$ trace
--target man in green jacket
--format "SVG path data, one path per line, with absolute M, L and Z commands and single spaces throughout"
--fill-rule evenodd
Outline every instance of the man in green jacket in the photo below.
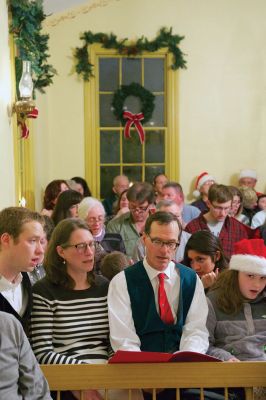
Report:
M 107 226 L 107 232 L 119 233 L 122 237 L 126 248 L 126 254 L 132 258 L 134 248 L 139 238 L 141 237 L 144 230 L 146 220 L 148 217 L 155 209 L 154 201 L 155 197 L 152 185 L 146 182 L 137 182 L 127 191 L 127 196 L 129 203 L 129 212 L 122 215 L 121 216 L 110 221 Z

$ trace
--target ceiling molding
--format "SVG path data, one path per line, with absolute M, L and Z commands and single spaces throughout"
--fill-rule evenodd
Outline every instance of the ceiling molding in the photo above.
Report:
M 82 14 L 86 14 L 90 12 L 96 8 L 105 7 L 109 5 L 111 3 L 121 1 L 119 0 L 95 0 L 93 1 L 89 0 L 86 5 L 82 5 L 78 7 L 72 8 L 70 11 L 69 9 L 63 12 L 55 14 L 50 15 L 52 16 L 47 16 L 43 24 L 43 27 L 53 27 L 64 21 L 73 19 Z
M 81 5 L 88 2 L 88 0 L 42 0 L 43 4 L 43 8 L 44 12 L 46 15 L 50 15 L 58 13 L 65 12 L 65 11 Z

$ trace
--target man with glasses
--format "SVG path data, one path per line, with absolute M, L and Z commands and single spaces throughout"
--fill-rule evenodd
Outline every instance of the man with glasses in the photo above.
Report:
M 110 330 L 110 339 L 113 350 L 142 351 L 152 351 L 173 353 L 179 350 L 194 351 L 204 353 L 208 350 L 208 333 L 206 327 L 206 321 L 208 309 L 203 287 L 201 282 L 193 270 L 180 264 L 176 264 L 172 260 L 180 239 L 180 231 L 176 216 L 169 212 L 159 211 L 147 218 L 143 239 L 146 249 L 146 255 L 144 259 L 116 275 L 110 283 L 108 295 L 108 307 Z
M 209 211 L 205 213 L 201 213 L 201 215 L 190 222 L 186 227 L 186 231 L 192 234 L 193 233 L 202 230 L 208 230 L 220 239 L 225 254 L 230 260 L 233 250 L 234 243 L 246 238 L 252 238 L 257 234 L 248 227 L 229 215 L 231 208 L 233 196 L 228 186 L 213 184 L 209 190 L 207 204 L 209 208 Z
M 176 249 L 173 259 L 177 263 L 182 261 L 184 257 L 184 252 L 186 244 L 191 235 L 183 230 L 182 227 L 183 224 L 182 215 L 180 208 L 174 201 L 168 200 L 160 200 L 156 205 L 156 212 L 161 211 L 170 212 L 176 216 L 179 224 L 180 236 L 180 242 Z M 137 243 L 134 250 L 133 257 L 133 261 L 136 262 L 144 259 L 145 253 L 145 247 L 142 238 L 140 238 Z
M 127 196 L 129 203 L 129 209 L 130 211 L 110 221 L 107 226 L 107 232 L 112 233 L 118 233 L 121 235 L 125 245 L 126 253 L 129 257 L 132 257 L 135 246 L 138 240 L 143 233 L 146 220 L 150 213 L 154 211 L 154 199 L 155 197 L 152 185 L 146 182 L 137 182 L 128 189 Z

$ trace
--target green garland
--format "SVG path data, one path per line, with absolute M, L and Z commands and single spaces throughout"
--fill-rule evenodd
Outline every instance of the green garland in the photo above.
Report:
M 90 31 L 84 32 L 80 38 L 85 42 L 83 46 L 75 49 L 74 56 L 76 59 L 76 70 L 77 74 L 81 75 L 84 80 L 87 81 L 93 76 L 93 65 L 89 62 L 88 46 L 94 43 L 100 43 L 104 48 L 111 49 L 116 49 L 119 54 L 130 56 L 135 56 L 145 51 L 150 52 L 154 52 L 162 48 L 167 47 L 169 52 L 173 54 L 173 63 L 171 67 L 174 71 L 180 68 L 186 68 L 186 62 L 183 57 L 184 55 L 178 46 L 180 42 L 185 37 L 172 34 L 172 27 L 168 30 L 164 27 L 159 31 L 159 35 L 152 41 L 148 41 L 148 39 L 142 36 L 134 44 L 126 45 L 127 39 L 117 41 L 117 36 L 111 33 L 111 34 L 98 33 L 94 34 Z
M 38 90 L 42 93 L 44 93 L 44 88 L 53 83 L 52 77 L 56 74 L 56 70 L 50 64 L 46 63 L 49 56 L 48 51 L 48 45 L 49 35 L 41 34 L 42 23 L 46 17 L 43 11 L 43 1 L 41 0 L 32 1 L 28 0 L 9 0 L 8 4 L 12 16 L 12 20 L 9 27 L 10 33 L 14 34 L 14 40 L 18 50 L 18 57 L 15 58 L 16 77 L 17 87 L 21 76 L 22 70 L 22 60 L 30 60 L 33 74 L 34 89 Z
M 129 96 L 134 96 L 139 97 L 142 103 L 141 110 L 144 116 L 142 123 L 148 122 L 152 116 L 153 111 L 155 106 L 154 102 L 155 96 L 149 91 L 139 84 L 134 82 L 129 85 L 122 85 L 120 89 L 117 90 L 114 94 L 112 104 L 114 114 L 121 122 L 124 125 L 126 121 L 123 117 L 124 107 L 123 109 L 125 99 Z

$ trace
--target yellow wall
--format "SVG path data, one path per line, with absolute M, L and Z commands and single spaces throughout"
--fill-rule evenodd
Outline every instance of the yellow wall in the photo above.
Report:
M 49 181 L 56 178 L 69 178 L 75 175 L 84 175 L 84 128 L 83 113 L 84 102 L 83 83 L 73 71 L 72 49 L 82 45 L 78 35 L 89 29 L 95 32 L 113 32 L 120 38 L 126 37 L 133 39 L 143 35 L 153 39 L 162 26 L 173 27 L 173 32 L 185 36 L 180 48 L 187 54 L 188 69 L 180 71 L 179 87 L 180 153 L 176 155 L 180 166 L 180 182 L 188 195 L 195 176 L 205 170 L 215 175 L 220 182 L 227 184 L 236 182 L 236 175 L 241 168 L 255 168 L 259 175 L 258 190 L 266 190 L 266 175 L 265 160 L 266 138 L 265 130 L 266 126 L 266 49 L 265 45 L 266 31 L 266 0 L 200 0 L 96 0 L 81 8 L 73 9 L 72 13 L 58 14 L 47 19 L 45 29 L 50 35 L 50 46 L 51 62 L 59 73 L 54 80 L 54 85 L 47 89 L 46 95 L 39 96 L 37 100 L 41 115 L 36 122 L 36 172 L 37 208 L 41 207 L 40 202 L 41 192 Z
M 13 147 L 13 138 L 11 120 L 8 115 L 8 107 L 10 110 L 11 104 L 11 94 L 12 90 L 11 79 L 11 73 L 10 52 L 8 40 L 8 16 L 6 2 L 5 0 L 0 0 L 0 38 L 1 36 L 0 45 L 0 79 L 0 180 L 1 184 L 0 205 L 0 209 L 9 206 L 15 206 L 15 189 L 14 170 Z

